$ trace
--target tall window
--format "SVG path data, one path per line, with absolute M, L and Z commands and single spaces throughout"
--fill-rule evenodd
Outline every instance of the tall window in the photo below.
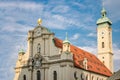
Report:
M 88 80 L 88 75 L 86 75 L 86 80 Z
M 41 80 L 41 76 L 40 71 L 37 71 L 37 80 Z
M 98 76 L 97 79 L 98 80 L 99 80 Z
M 26 75 L 23 75 L 23 80 L 26 80 Z
M 83 73 L 80 75 L 81 79 L 82 80 L 84 80 L 84 74 Z
M 57 72 L 55 70 L 53 73 L 53 80 L 57 80 Z
M 75 80 L 77 80 L 78 76 L 77 78 L 77 72 L 75 70 L 74 75 Z
M 94 80 L 94 76 L 92 76 L 92 80 Z
M 40 42 L 37 46 L 37 53 L 40 53 L 41 49 Z
M 102 44 L 102 48 L 106 47 L 105 46 L 103 41 Z

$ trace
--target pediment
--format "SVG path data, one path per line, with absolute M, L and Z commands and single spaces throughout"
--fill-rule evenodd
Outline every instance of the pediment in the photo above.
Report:
M 40 36 L 44 34 L 53 34 L 49 29 L 42 26 L 39 26 L 35 27 L 33 31 L 34 33 L 34 37 Z

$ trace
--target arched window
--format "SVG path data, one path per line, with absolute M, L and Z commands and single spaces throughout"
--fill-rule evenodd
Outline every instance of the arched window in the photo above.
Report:
M 55 70 L 53 73 L 53 80 L 57 80 L 57 72 Z
M 40 71 L 37 71 L 37 80 L 41 80 L 41 76 Z
M 76 70 L 74 73 L 74 76 L 75 80 L 77 80 L 78 79 Z
M 84 80 L 84 74 L 83 73 L 80 75 L 81 79 L 82 80 Z
M 23 75 L 23 80 L 26 80 L 26 75 Z
M 41 49 L 40 42 L 37 46 L 37 53 L 40 53 Z

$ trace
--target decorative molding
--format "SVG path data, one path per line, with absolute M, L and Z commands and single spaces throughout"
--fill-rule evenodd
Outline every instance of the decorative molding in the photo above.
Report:
M 60 59 L 61 55 L 59 54 L 60 55 L 56 55 L 50 56 L 48 57 L 50 61 L 51 60 Z

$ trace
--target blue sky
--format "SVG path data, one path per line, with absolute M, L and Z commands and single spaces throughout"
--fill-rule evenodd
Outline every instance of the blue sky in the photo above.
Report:
M 14 69 L 17 58 L 18 52 L 21 47 L 25 49 L 26 51 L 27 45 L 27 34 L 28 30 L 33 29 L 37 24 L 37 19 L 41 17 L 43 21 L 42 25 L 48 28 L 53 32 L 55 33 L 55 36 L 63 40 L 65 37 L 65 33 L 68 32 L 69 39 L 71 43 L 96 55 L 97 51 L 97 45 L 96 34 L 97 34 L 96 30 L 97 26 L 96 23 L 97 19 L 101 17 L 100 12 L 102 8 L 102 1 L 100 0 L 0 0 L 0 65 L 0 80 L 13 80 L 14 74 Z M 107 15 L 111 20 L 113 23 L 112 27 L 113 31 L 113 41 L 114 61 L 114 70 L 117 71 L 120 67 L 119 68 L 120 62 L 120 13 L 120 9 L 119 11 L 120 4 L 120 0 L 103 0 L 104 6 L 106 9 L 108 14 Z

